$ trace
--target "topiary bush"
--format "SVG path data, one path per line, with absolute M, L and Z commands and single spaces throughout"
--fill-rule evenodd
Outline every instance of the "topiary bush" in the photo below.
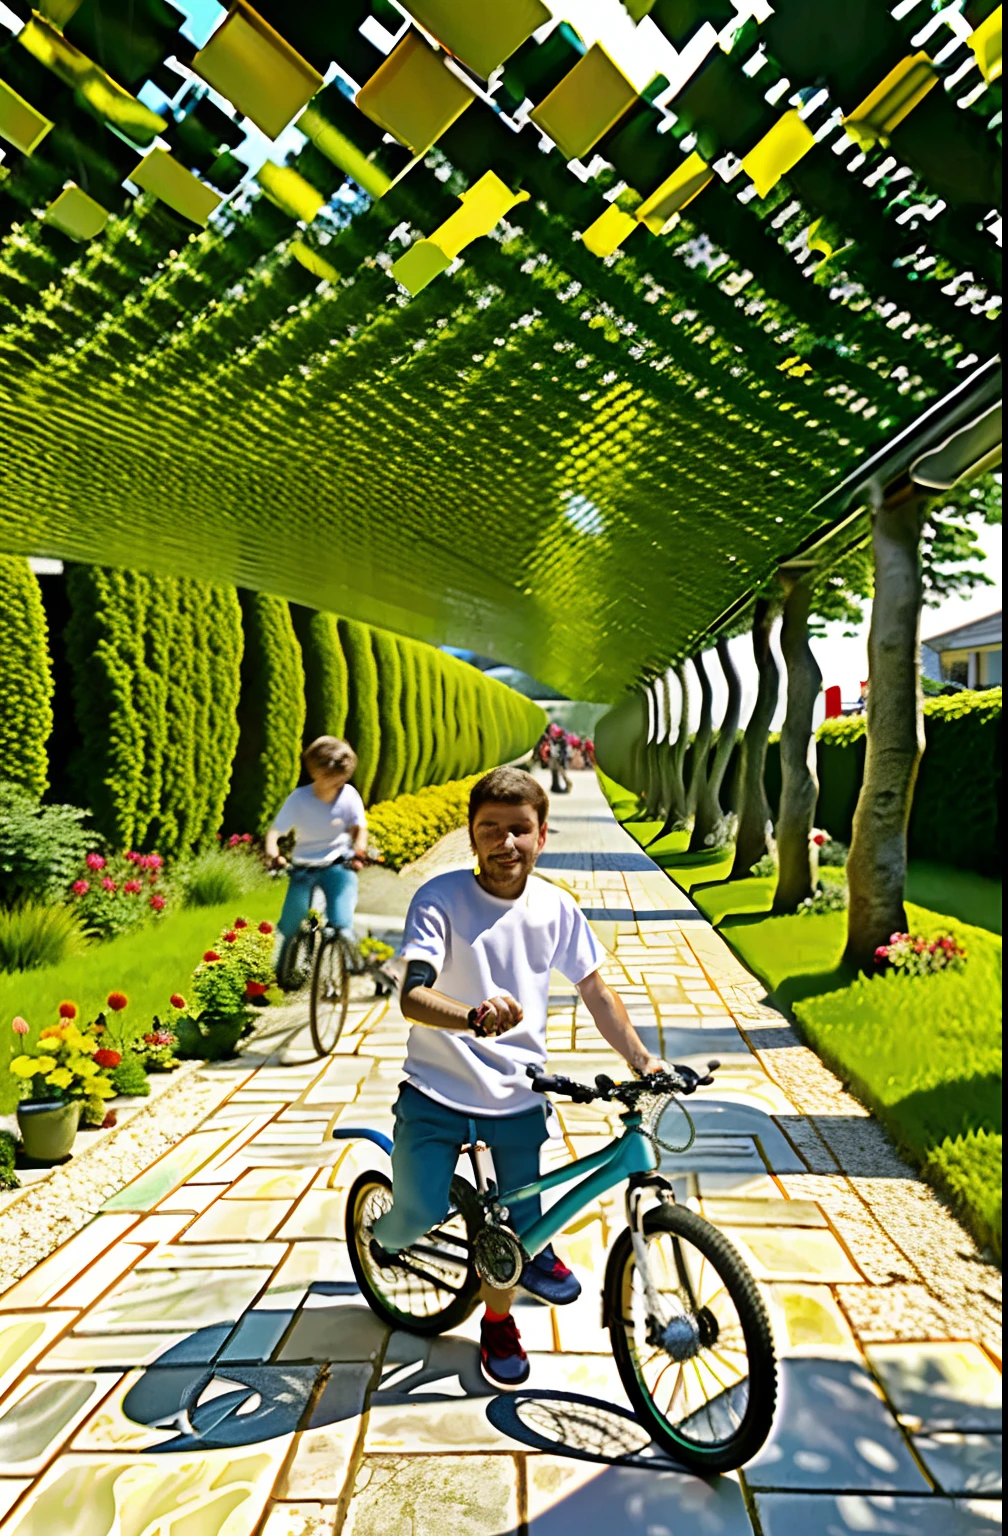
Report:
M 291 604 L 290 609 L 295 632 L 301 647 L 305 682 L 305 708 L 304 745 L 323 735 L 343 737 L 346 729 L 348 702 L 348 669 L 340 640 L 336 615 Z
M 414 642 L 400 635 L 395 640 L 399 656 L 402 685 L 400 708 L 404 734 L 404 748 L 405 764 L 400 789 L 401 793 L 412 793 L 426 782 L 419 775 L 419 766 L 421 746 L 418 707 L 418 685 L 419 677 L 418 648 Z
M 378 768 L 372 788 L 372 796 L 377 801 L 393 799 L 400 792 L 406 768 L 406 739 L 402 719 L 402 672 L 399 648 L 395 637 L 387 631 L 375 629 L 371 631 L 372 647 L 378 674 L 378 706 L 380 725 L 380 748 Z
M 358 756 L 358 765 L 354 777 L 354 783 L 366 804 L 370 801 L 379 761 L 380 747 L 380 722 L 378 704 L 378 674 L 371 643 L 371 634 L 367 626 L 351 619 L 339 618 L 338 631 L 348 669 L 348 702 L 346 737 Z
M 368 812 L 369 839 L 380 850 L 384 863 L 396 871 L 415 861 L 446 833 L 467 824 L 469 792 L 480 775 L 475 775 L 440 785 L 423 787 L 414 794 L 401 795 L 394 800 L 373 805 Z
M 46 618 L 38 582 L 23 557 L 0 554 L 0 772 L 5 780 L 40 798 L 48 786 L 47 742 L 53 727 L 52 697 L 53 685 Z
M 146 1071 L 140 1057 L 131 1051 L 127 1051 L 122 1057 L 120 1064 L 113 1069 L 110 1075 L 115 1093 L 122 1096 L 141 1097 L 149 1096 L 151 1090 Z
M 263 593 L 239 591 L 244 638 L 238 711 L 238 737 L 229 792 L 224 811 L 224 826 L 238 832 L 265 833 L 281 804 L 298 782 L 305 715 L 304 677 L 300 651 L 287 602 Z

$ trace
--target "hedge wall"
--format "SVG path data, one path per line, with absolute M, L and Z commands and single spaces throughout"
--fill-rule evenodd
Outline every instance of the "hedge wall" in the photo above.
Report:
M 380 744 L 378 768 L 372 788 L 372 798 L 377 801 L 391 800 L 402 790 L 406 771 L 406 736 L 403 724 L 403 685 L 400 649 L 395 636 L 384 630 L 374 629 L 372 633 L 372 642 L 378 674 L 378 709 L 380 725 Z
M 346 736 L 357 754 L 359 764 L 353 781 L 366 803 L 371 799 L 373 786 L 378 769 L 380 745 L 380 724 L 378 702 L 378 675 L 371 643 L 371 632 L 367 626 L 354 620 L 341 618 L 338 622 L 338 630 L 348 668 L 348 708 L 346 726 Z
M 305 716 L 304 676 L 300 649 L 286 601 L 255 592 L 239 592 L 244 638 L 238 718 L 238 741 L 234 759 L 231 786 L 224 812 L 224 826 L 228 831 L 264 833 L 289 792 L 298 783 Z
M 404 734 L 404 769 L 400 789 L 401 793 L 413 793 L 422 783 L 418 776 L 420 748 L 420 728 L 417 689 L 417 648 L 414 642 L 404 637 L 395 637 L 402 680 L 401 701 L 401 716 Z
M 349 681 L 347 664 L 340 641 L 337 617 L 333 613 L 319 612 L 291 603 L 291 617 L 301 649 L 304 674 L 305 712 L 304 745 L 324 734 L 343 737 L 346 729 Z
M 971 869 L 986 875 L 1000 876 L 1001 774 L 1001 688 L 930 699 L 924 702 L 925 748 L 916 783 L 908 837 L 909 856 Z M 823 722 L 817 734 L 817 767 L 820 786 L 816 823 L 841 841 L 848 842 L 863 774 L 865 746 L 865 721 L 862 715 Z M 768 750 L 766 780 L 768 799 L 776 816 L 780 792 L 779 742 L 774 738 Z
M 38 583 L 25 558 L 0 554 L 0 780 L 13 782 L 40 798 L 48 785 L 47 741 L 53 726 L 52 698 L 53 681 L 47 641 L 48 635 L 46 618 Z

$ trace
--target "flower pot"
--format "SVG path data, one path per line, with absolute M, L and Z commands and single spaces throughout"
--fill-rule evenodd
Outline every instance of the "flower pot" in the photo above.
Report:
M 26 1160 L 49 1166 L 62 1161 L 70 1154 L 77 1132 L 81 1108 L 80 1100 L 63 1101 L 25 1101 L 18 1106 L 17 1118 Z

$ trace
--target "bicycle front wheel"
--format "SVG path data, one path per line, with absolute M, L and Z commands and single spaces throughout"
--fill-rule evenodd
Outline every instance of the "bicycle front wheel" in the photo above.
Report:
M 776 1396 L 776 1365 L 769 1317 L 753 1278 L 728 1240 L 700 1216 L 677 1205 L 664 1205 L 644 1215 L 643 1230 L 649 1286 L 638 1268 L 630 1231 L 625 1229 L 615 1244 L 605 1274 L 605 1314 L 621 1379 L 641 1424 L 675 1459 L 701 1474 L 729 1471 L 749 1461 L 764 1443 L 772 1427 Z
M 318 1056 L 326 1056 L 332 1053 L 340 1037 L 346 1020 L 350 998 L 351 967 L 347 946 L 338 934 L 329 933 L 323 936 L 316 953 L 310 996 L 310 1028 L 313 1043 Z

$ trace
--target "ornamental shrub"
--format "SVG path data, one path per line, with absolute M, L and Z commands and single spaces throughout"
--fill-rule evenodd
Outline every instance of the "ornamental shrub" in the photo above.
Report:
M 142 1097 L 149 1096 L 151 1089 L 143 1062 L 139 1056 L 132 1051 L 127 1051 L 122 1057 L 120 1064 L 111 1070 L 111 1081 L 116 1094 L 124 1096 Z
M 53 726 L 52 698 L 53 688 L 46 618 L 38 583 L 26 560 L 20 557 L 0 554 L 0 776 L 40 798 L 49 784 L 46 745 Z
M 18 1139 L 9 1131 L 0 1129 L 0 1191 L 10 1191 L 20 1188 L 20 1182 L 15 1171 L 16 1156 L 18 1149 Z
M 43 903 L 61 898 L 94 843 L 94 833 L 84 830 L 82 823 L 89 817 L 86 811 L 70 805 L 40 805 L 35 797 L 20 786 L 0 780 L 0 906 L 12 906 L 29 899 Z
M 12 908 L 0 907 L 0 972 L 23 971 L 58 965 L 85 948 L 85 934 L 76 914 L 65 907 L 28 901 Z
M 358 756 L 358 766 L 354 776 L 354 783 L 366 804 L 370 802 L 379 761 L 380 743 L 380 724 L 378 702 L 378 674 L 371 643 L 371 633 L 366 625 L 350 619 L 339 618 L 338 631 L 348 668 L 348 705 L 346 727 L 346 737 Z
M 414 709 L 418 734 L 418 758 L 413 791 L 438 781 L 435 770 L 435 740 L 436 730 L 435 711 L 434 648 L 416 643 L 413 647 L 415 674 L 415 698 Z
M 420 724 L 418 712 L 418 647 L 412 640 L 401 636 L 395 637 L 402 679 L 402 686 L 400 710 L 404 734 L 405 765 L 400 788 L 400 793 L 412 793 L 425 782 L 419 777 L 420 741 Z
M 399 648 L 395 636 L 383 629 L 373 629 L 371 635 L 373 652 L 378 674 L 378 707 L 380 723 L 380 747 L 378 768 L 372 788 L 372 796 L 377 801 L 392 799 L 400 792 L 406 768 L 406 739 L 402 719 L 402 672 Z
M 467 824 L 469 792 L 479 776 L 475 774 L 462 779 L 422 788 L 413 795 L 401 795 L 394 800 L 373 805 L 368 812 L 369 839 L 380 850 L 385 864 L 395 871 L 415 861 L 446 833 Z
M 348 705 L 348 670 L 339 636 L 337 616 L 331 613 L 317 611 L 292 603 L 290 609 L 295 632 L 301 647 L 305 682 L 305 708 L 304 745 L 322 735 L 345 736 Z
M 229 829 L 264 834 L 281 804 L 298 782 L 305 713 L 304 677 L 300 650 L 286 601 L 262 593 L 239 590 L 244 639 L 238 711 L 238 741 L 234 759 L 230 789 L 224 809 L 224 823 Z

